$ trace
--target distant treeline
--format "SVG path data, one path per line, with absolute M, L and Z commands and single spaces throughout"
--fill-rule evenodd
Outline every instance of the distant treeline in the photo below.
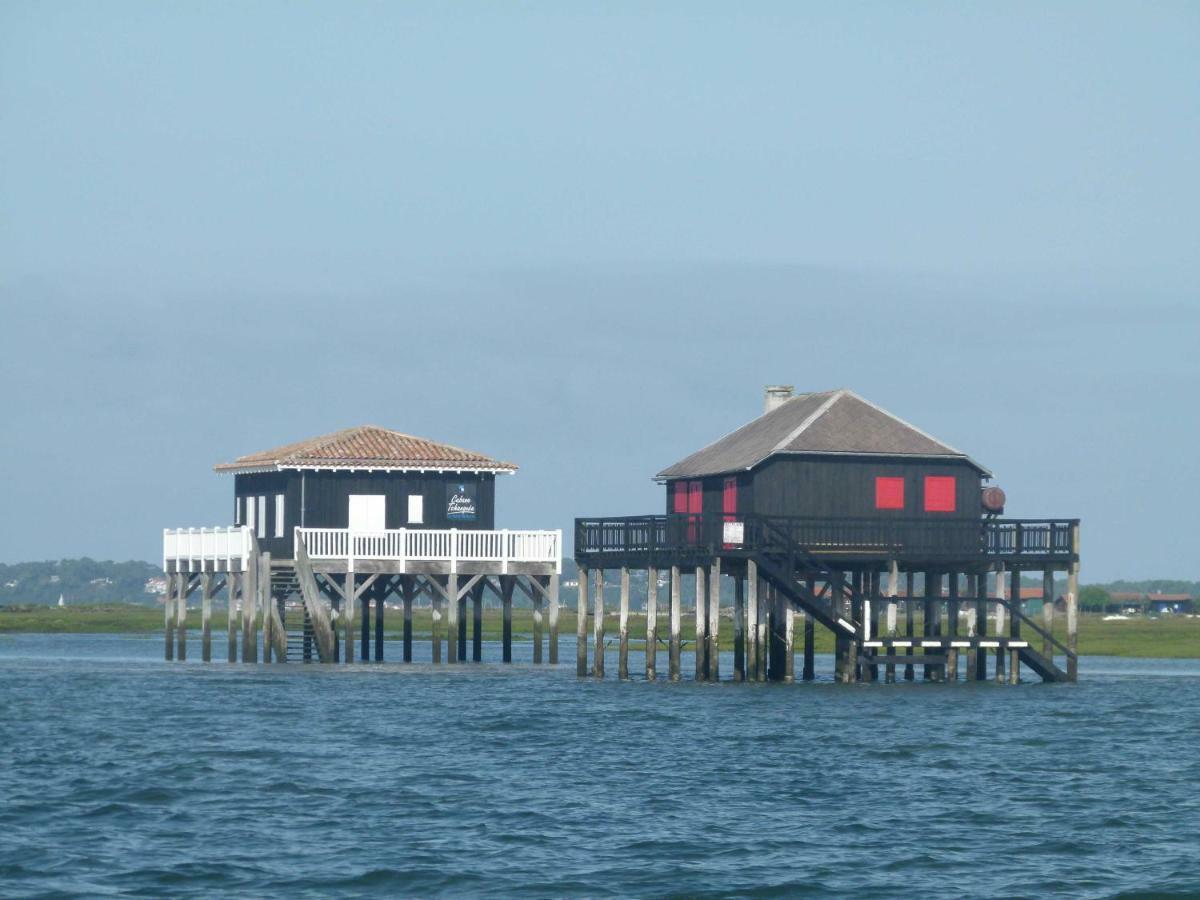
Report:
M 83 604 L 125 602 L 152 604 L 161 602 L 164 575 L 156 564 L 137 561 L 117 562 L 80 559 L 0 565 L 0 604 L 55 604 L 62 595 L 66 604 Z M 1120 580 L 1108 583 L 1084 585 L 1080 592 L 1080 605 L 1086 609 L 1102 609 L 1113 593 L 1135 592 L 1200 595 L 1200 581 L 1149 579 L 1138 581 Z M 573 606 L 576 601 L 578 571 L 573 559 L 564 559 L 560 600 Z M 646 593 L 646 572 L 633 571 L 630 578 L 634 609 L 640 609 Z M 605 596 L 614 603 L 619 595 L 619 583 L 615 572 L 606 572 Z M 666 600 L 666 571 L 660 571 L 660 603 Z M 1022 579 L 1028 586 L 1041 586 L 1040 577 Z M 730 599 L 733 593 L 732 583 L 725 583 L 722 592 Z M 1065 580 L 1056 583 L 1056 593 L 1065 591 Z M 518 594 L 515 601 L 518 606 L 526 605 Z M 921 591 L 921 581 L 918 577 L 917 588 Z

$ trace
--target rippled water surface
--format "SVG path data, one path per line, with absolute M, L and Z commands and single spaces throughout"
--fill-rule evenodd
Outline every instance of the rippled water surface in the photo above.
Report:
M 0 893 L 6 896 L 131 894 L 227 894 L 321 897 L 340 894 L 549 895 L 1084 895 L 1200 893 L 1200 661 L 1085 659 L 1079 685 L 833 685 L 829 659 L 817 661 L 826 681 L 804 686 L 625 682 L 605 681 L 576 680 L 569 641 L 559 669 L 514 666 L 252 666 L 162 662 L 160 639 L 100 636 L 0 636 Z

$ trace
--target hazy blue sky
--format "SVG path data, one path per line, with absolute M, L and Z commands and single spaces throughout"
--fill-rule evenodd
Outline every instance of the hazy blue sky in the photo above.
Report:
M 523 470 L 500 487 L 502 525 L 569 529 L 573 515 L 656 511 L 662 504 L 652 473 L 755 415 L 769 380 L 814 390 L 847 385 L 988 464 L 1010 496 L 1010 514 L 1084 517 L 1085 580 L 1151 576 L 1199 578 L 1200 208 L 1200 5 L 1184 3 L 928 4 L 584 4 L 4 3 L 0 20 L 0 561 L 71 556 L 156 558 L 162 526 L 224 523 L 233 484 L 209 468 L 240 453 L 370 421 L 512 458 Z

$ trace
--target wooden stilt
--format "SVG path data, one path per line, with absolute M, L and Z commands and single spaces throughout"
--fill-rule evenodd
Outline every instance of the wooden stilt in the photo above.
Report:
M 176 614 L 176 596 L 178 588 L 179 578 L 178 573 L 168 573 L 166 577 L 166 592 L 164 598 L 164 628 L 165 644 L 164 657 L 166 661 L 173 661 L 175 648 L 174 633 L 174 622 Z
M 533 636 L 533 664 L 543 664 L 543 609 L 544 599 L 540 592 L 535 590 L 532 600 Z
M 467 658 L 467 598 L 465 594 L 456 599 L 457 615 L 457 662 L 466 662 Z
M 898 637 L 898 608 L 897 599 L 899 588 L 899 576 L 898 561 L 894 559 L 889 562 L 887 589 L 886 620 L 886 635 L 890 638 Z M 885 683 L 896 683 L 896 667 L 894 662 L 889 662 L 885 668 Z
M 997 637 L 1003 637 L 1006 632 L 1006 609 L 1002 602 L 996 602 L 995 607 L 995 632 Z M 995 585 L 995 593 L 998 601 L 1004 601 L 1006 592 L 1004 563 L 999 563 L 996 568 Z M 1001 684 L 1006 680 L 1005 671 L 1005 649 L 999 646 L 996 650 L 995 665 L 995 680 Z
M 457 644 L 459 637 L 459 618 L 458 577 L 457 573 L 452 573 L 447 576 L 446 594 L 444 600 L 446 615 L 446 655 L 445 660 L 446 664 L 453 664 L 459 662 L 459 654 Z
M 669 679 L 677 682 L 681 677 L 681 571 L 679 566 L 672 566 L 670 577 L 669 612 Z
M 694 583 L 695 645 L 695 680 L 700 681 L 706 680 L 708 675 L 707 654 L 708 648 L 707 633 L 708 601 L 706 587 L 705 569 L 698 565 L 695 569 Z
M 360 652 L 360 662 L 367 663 L 371 660 L 370 645 L 371 601 L 373 592 L 369 589 L 362 592 L 359 602 L 359 608 L 361 617 Z
M 987 598 L 987 572 L 983 571 L 976 574 L 975 593 L 975 607 L 976 611 L 975 622 L 977 637 L 983 640 L 988 634 Z M 974 675 L 975 681 L 987 681 L 987 651 L 981 647 L 976 652 Z
M 446 588 L 436 576 L 428 576 L 430 589 L 431 631 L 431 659 L 433 664 L 440 664 L 442 655 L 442 610 Z
M 751 681 L 761 681 L 759 659 L 761 651 L 758 632 L 759 600 L 758 602 L 759 582 L 757 571 L 757 563 L 753 560 L 747 560 L 745 611 L 746 621 L 746 678 Z
M 948 576 L 948 599 L 947 606 L 948 636 L 951 642 L 957 640 L 959 633 L 959 573 L 951 571 Z M 946 650 L 947 664 L 947 681 L 958 681 L 959 655 L 959 650 L 952 645 Z
M 400 586 L 402 606 L 402 662 L 409 663 L 413 662 L 413 610 L 417 589 L 416 576 L 408 575 L 402 575 L 400 581 Z
M 787 598 L 781 597 L 781 601 L 784 606 L 784 666 L 783 681 L 789 683 L 794 682 L 794 626 L 795 612 Z
M 719 681 L 719 655 L 721 563 L 720 557 L 714 557 L 711 564 L 708 582 L 708 611 L 707 622 L 706 679 L 713 681 Z
M 1023 611 L 1023 604 L 1021 598 L 1020 569 L 1014 565 L 1010 575 L 1010 598 L 1011 610 L 1009 618 L 1009 638 L 1019 640 L 1021 636 L 1021 619 L 1020 615 Z M 1009 684 L 1015 685 L 1019 683 L 1019 651 L 1014 649 L 1009 651 Z
M 741 574 L 734 575 L 733 640 L 734 645 L 733 676 L 734 681 L 744 681 L 746 677 L 745 646 L 745 611 L 744 594 L 745 580 Z
M 258 614 L 259 597 L 257 553 L 252 551 L 247 560 L 243 576 L 242 589 L 242 663 L 257 663 L 257 636 L 254 632 Z
M 512 621 L 513 595 L 515 587 L 515 576 L 501 576 L 502 626 L 502 663 L 512 663 Z
M 1068 570 L 1066 605 L 1067 633 L 1067 647 L 1070 652 L 1066 660 L 1068 680 L 1072 682 L 1077 681 L 1078 627 L 1078 582 L 1079 562 L 1072 562 Z M 1078 555 L 1080 548 L 1079 524 L 1075 524 L 1072 528 L 1072 542 L 1073 552 Z
M 186 633 L 187 625 L 186 621 L 187 599 L 191 591 L 191 579 L 190 574 L 184 574 L 182 584 L 182 588 L 177 598 L 176 615 L 176 658 L 180 661 L 186 661 L 187 643 Z
M 645 653 L 645 672 L 648 682 L 656 679 L 657 629 L 658 570 L 652 565 L 647 572 L 647 593 L 645 609 L 646 620 Z
M 237 572 L 229 571 L 226 576 L 227 606 L 227 631 L 228 635 L 227 658 L 228 663 L 236 663 L 237 659 L 239 626 L 238 621 L 239 608 L 238 593 L 240 578 Z
M 628 631 L 630 582 L 628 568 L 623 566 L 620 570 L 619 625 L 619 646 L 618 675 L 619 679 L 629 679 L 628 661 L 629 647 L 629 635 Z
M 935 623 L 939 617 L 936 605 L 937 601 L 933 598 L 940 596 L 940 577 L 935 577 L 934 573 L 927 570 L 924 574 L 923 601 L 923 616 L 922 637 L 930 639 L 935 636 Z M 923 677 L 925 681 L 936 681 L 936 666 L 927 663 L 922 665 Z M 922 657 L 932 655 L 928 649 L 923 649 Z
M 593 619 L 593 634 L 594 640 L 593 657 L 593 675 L 597 678 L 603 678 L 605 665 L 605 624 L 604 583 L 603 570 L 597 568 L 593 573 L 593 602 L 594 606 Z
M 874 640 L 879 636 L 878 623 L 878 611 L 881 605 L 879 583 L 879 573 L 876 569 L 866 573 L 867 596 L 864 602 L 864 626 L 867 630 L 865 639 Z M 878 681 L 879 673 L 879 666 L 873 662 L 867 665 L 867 676 L 872 683 Z
M 485 588 L 483 580 L 473 587 L 471 592 L 472 606 L 472 661 L 479 664 L 482 660 L 483 612 L 483 599 Z
M 1042 622 L 1044 633 L 1042 644 L 1042 654 L 1048 661 L 1053 661 L 1054 649 L 1049 637 L 1053 634 L 1055 605 L 1054 588 L 1054 573 L 1052 569 L 1045 569 L 1043 573 L 1043 583 L 1042 596 L 1043 600 L 1042 615 Z
M 384 662 L 384 640 L 386 596 L 383 585 L 377 582 L 374 586 L 376 599 L 375 608 L 374 661 L 379 662 Z
M 968 573 L 966 584 L 967 610 L 966 621 L 967 637 L 971 645 L 967 650 L 965 680 L 970 681 L 975 680 L 977 664 L 977 612 L 974 598 L 977 596 L 977 573 Z
M 357 579 L 348 573 L 343 580 L 342 585 L 343 602 L 341 607 L 344 633 L 344 663 L 349 664 L 354 663 L 355 651 L 355 630 L 356 614 L 358 606 L 357 597 Z
M 556 573 L 549 576 L 549 596 L 548 600 L 549 612 L 549 665 L 557 665 L 559 661 L 558 654 L 560 576 Z
M 578 571 L 576 638 L 577 642 L 577 677 L 583 677 L 588 674 L 587 653 L 587 630 L 589 571 L 581 566 Z
M 803 650 L 804 656 L 802 672 L 802 680 L 811 681 L 815 679 L 815 621 L 810 613 L 804 613 L 804 646 Z
M 212 653 L 211 616 L 213 575 L 208 572 L 202 572 L 200 578 L 201 585 L 202 625 L 202 662 L 211 662 Z

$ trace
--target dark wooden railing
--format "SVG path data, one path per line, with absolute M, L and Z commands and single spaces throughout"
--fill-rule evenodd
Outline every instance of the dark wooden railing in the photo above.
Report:
M 916 519 L 848 519 L 769 517 L 752 514 L 675 514 L 575 520 L 575 550 L 577 557 L 598 554 L 672 555 L 685 556 L 724 550 L 729 552 L 779 549 L 780 544 L 790 544 L 814 555 L 832 554 L 933 559 L 973 557 L 1029 557 L 1070 559 L 1073 552 L 1073 530 L 1079 520 L 982 519 L 973 521 Z

